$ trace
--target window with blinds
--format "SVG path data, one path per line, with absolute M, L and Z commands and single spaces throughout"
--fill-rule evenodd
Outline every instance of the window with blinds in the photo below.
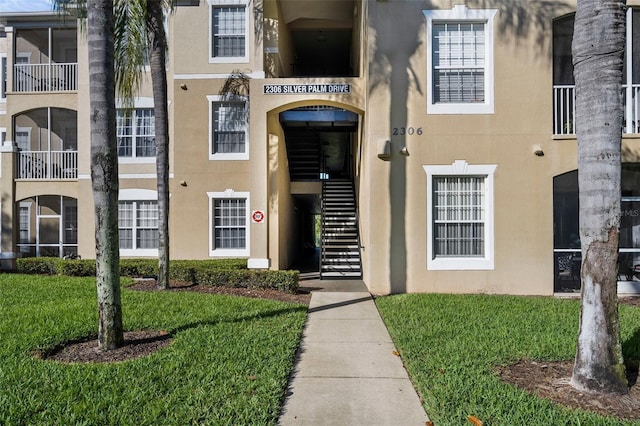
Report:
M 484 256 L 485 238 L 485 178 L 472 176 L 445 176 L 443 177 L 434 177 L 433 186 L 433 208 L 434 212 L 433 247 L 435 256 Z
M 231 198 L 227 199 L 213 199 L 214 223 L 214 249 L 246 249 L 246 244 L 247 212 L 246 207 L 246 199 L 242 198 Z
M 118 156 L 131 158 L 156 157 L 155 126 L 154 112 L 152 108 L 140 108 L 134 110 L 118 109 L 116 118 L 117 132 Z
M 26 205 L 19 205 L 19 242 L 22 244 L 30 244 L 30 234 L 31 236 L 30 228 L 31 220 L 30 207 Z
M 484 102 L 485 98 L 485 23 L 468 23 L 442 22 L 433 24 L 432 34 L 433 86 L 433 101 L 439 103 L 463 103 Z
M 244 57 L 246 53 L 246 7 L 237 5 L 233 6 L 218 6 L 214 5 L 212 8 L 212 46 L 211 48 L 212 56 L 216 58 Z
M 158 249 L 158 216 L 157 201 L 119 201 L 118 218 L 120 249 L 136 250 L 141 249 Z
M 449 9 L 436 9 L 422 10 L 426 19 L 427 77 L 427 114 L 494 114 L 494 63 L 493 31 L 497 9 L 471 9 L 463 5 L 456 5 Z
M 247 102 L 243 101 L 233 101 L 231 102 L 214 102 L 212 110 L 213 115 L 212 120 L 214 128 L 212 146 L 212 154 L 236 153 L 246 153 L 247 109 Z

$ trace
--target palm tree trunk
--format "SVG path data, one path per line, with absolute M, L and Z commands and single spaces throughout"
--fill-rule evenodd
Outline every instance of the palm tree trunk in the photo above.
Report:
M 622 72 L 625 41 L 625 13 L 623 0 L 578 0 L 573 43 L 573 58 L 576 89 L 576 126 L 578 142 L 579 195 L 580 199 L 580 232 L 582 247 L 582 303 L 577 350 L 571 383 L 576 389 L 600 392 L 628 393 L 628 389 L 621 348 L 617 302 L 617 265 L 620 218 L 621 138 L 623 115 L 622 88 Z
M 113 0 L 89 0 L 87 4 L 88 19 L 87 26 L 89 72 L 91 148 L 91 173 L 95 212 L 96 268 L 97 294 L 99 313 L 98 343 L 101 350 L 110 350 L 123 346 L 123 331 L 120 288 L 119 261 L 118 214 L 118 173 L 116 143 L 116 124 L 113 29 Z
M 166 290 L 169 286 L 169 157 L 168 108 L 166 65 L 166 36 L 163 23 L 163 17 L 162 0 L 147 0 L 146 18 L 148 29 L 150 65 L 154 102 L 155 130 L 157 157 L 156 161 L 157 175 L 158 209 L 158 231 L 159 235 L 158 250 L 158 273 L 157 288 Z

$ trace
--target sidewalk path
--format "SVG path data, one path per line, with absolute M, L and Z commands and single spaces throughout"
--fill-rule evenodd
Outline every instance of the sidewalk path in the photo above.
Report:
M 428 419 L 399 357 L 394 354 L 395 348 L 371 297 L 362 281 L 323 282 L 317 282 L 324 288 L 313 291 L 300 349 L 293 376 L 290 380 L 287 396 L 279 422 L 280 426 L 297 425 L 425 425 Z

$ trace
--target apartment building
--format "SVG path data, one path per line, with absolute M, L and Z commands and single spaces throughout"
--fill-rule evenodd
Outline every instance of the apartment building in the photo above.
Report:
M 548 295 L 580 289 L 575 111 L 571 53 L 575 0 L 548 2 L 506 2 L 498 0 L 181 0 L 167 20 L 170 133 L 171 257 L 176 259 L 247 258 L 251 268 L 283 269 L 303 265 L 326 278 L 362 278 L 372 293 L 432 292 Z M 87 43 L 75 18 L 47 12 L 0 12 L 0 132 L 1 254 L 6 267 L 18 256 L 95 256 L 93 202 L 90 183 Z M 122 257 L 157 257 L 157 207 L 153 102 L 148 76 L 130 112 L 119 110 L 117 123 L 120 183 L 120 248 Z M 624 96 L 623 160 L 620 292 L 640 291 L 640 0 L 629 0 Z M 243 89 L 232 95 L 224 89 L 231 81 Z

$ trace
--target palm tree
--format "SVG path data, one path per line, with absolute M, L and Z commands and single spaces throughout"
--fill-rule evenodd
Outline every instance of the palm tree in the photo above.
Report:
M 622 83 L 623 56 L 625 44 L 625 0 L 578 0 L 572 48 L 576 91 L 576 126 L 578 142 L 578 156 L 580 211 L 580 234 L 582 245 L 582 303 L 577 350 L 571 383 L 576 389 L 602 392 L 628 393 L 621 347 L 617 303 L 617 265 L 620 218 L 621 134 L 623 120 Z
M 143 71 L 148 58 L 150 68 L 154 105 L 158 207 L 158 288 L 165 289 L 169 287 L 169 153 L 168 96 L 166 69 L 166 35 L 164 27 L 164 10 L 171 10 L 174 4 L 174 0 L 114 0 L 114 28 L 115 80 L 118 93 L 126 108 L 133 108 L 133 100 L 140 86 Z M 82 14 L 87 5 L 86 0 L 55 0 L 57 7 L 72 7 Z
M 89 70 L 91 149 L 91 175 L 95 209 L 96 267 L 97 294 L 99 313 L 98 345 L 101 350 L 110 350 L 120 347 L 124 343 L 120 289 L 118 223 L 118 166 L 116 144 L 116 124 L 113 26 L 113 0 L 87 0 L 87 30 Z
M 156 148 L 157 191 L 158 195 L 158 230 L 159 234 L 158 251 L 158 273 L 157 288 L 166 290 L 169 286 L 169 152 L 168 104 L 168 95 L 166 69 L 166 50 L 167 46 L 163 11 L 172 6 L 165 0 L 147 0 L 146 20 L 150 68 L 154 101 Z
M 132 102 L 139 87 L 142 74 L 147 57 L 149 61 L 154 104 L 158 208 L 158 275 L 157 288 L 162 289 L 169 288 L 169 166 L 168 99 L 166 70 L 166 35 L 164 27 L 164 10 L 170 10 L 173 6 L 173 0 L 115 0 L 115 44 L 117 71 L 116 78 L 118 91 L 126 106 L 133 107 Z

